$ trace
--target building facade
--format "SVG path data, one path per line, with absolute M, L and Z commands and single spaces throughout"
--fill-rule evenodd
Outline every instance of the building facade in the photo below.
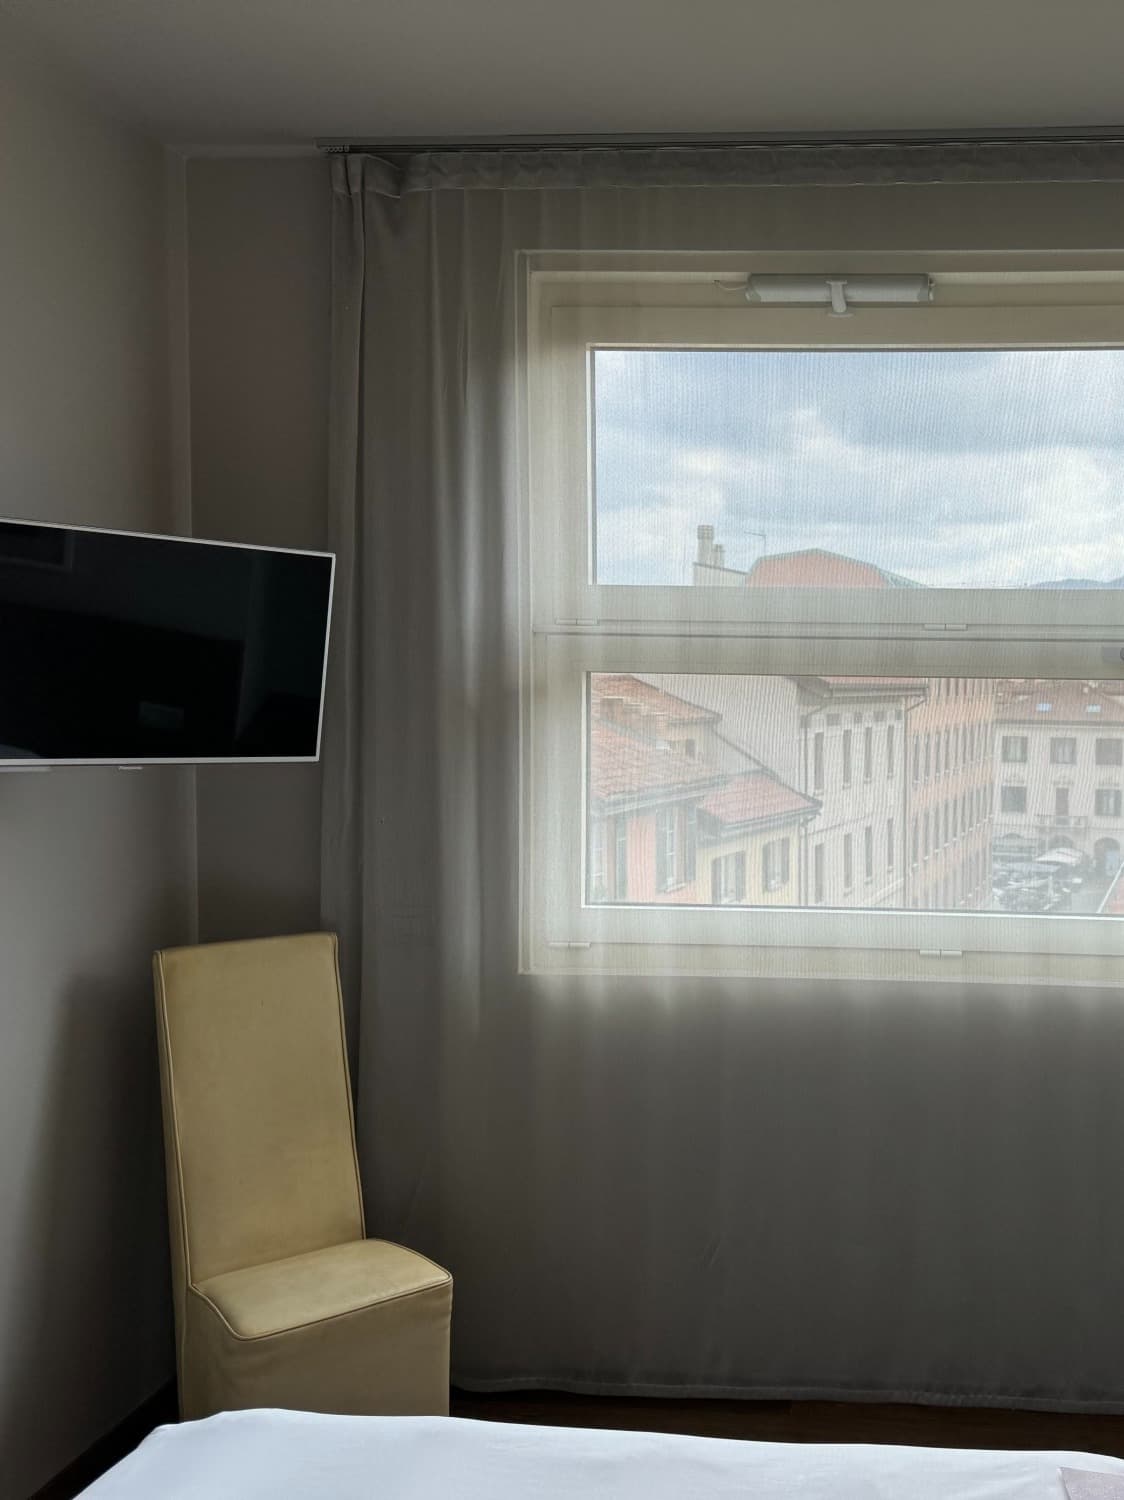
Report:
M 996 703 L 996 741 L 994 766 L 995 836 L 1011 849 L 1024 848 L 1029 859 L 1056 848 L 1074 849 L 1093 864 L 1101 875 L 1112 877 L 1120 866 L 1124 820 L 1124 701 L 1096 683 L 1014 680 L 1002 683 Z

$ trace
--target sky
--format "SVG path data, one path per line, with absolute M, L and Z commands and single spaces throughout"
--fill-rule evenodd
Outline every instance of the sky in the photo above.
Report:
M 698 524 L 712 524 L 730 567 L 745 569 L 766 549 L 769 554 L 815 547 L 860 558 L 929 586 L 1016 587 L 1065 578 L 1114 579 L 1124 574 L 1124 349 L 1048 351 L 598 351 L 594 357 L 596 579 L 619 584 L 690 584 Z

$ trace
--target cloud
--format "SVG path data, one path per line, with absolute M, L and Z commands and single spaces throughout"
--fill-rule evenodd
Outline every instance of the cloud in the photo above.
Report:
M 904 364 L 897 353 L 835 354 L 617 351 L 597 380 L 597 495 L 599 578 L 619 582 L 687 583 L 697 524 L 713 523 L 732 567 L 747 567 L 761 550 L 755 532 L 767 532 L 769 552 L 827 546 L 934 585 L 1014 586 L 1060 576 L 1114 577 L 1124 573 L 1124 351 L 913 353 Z

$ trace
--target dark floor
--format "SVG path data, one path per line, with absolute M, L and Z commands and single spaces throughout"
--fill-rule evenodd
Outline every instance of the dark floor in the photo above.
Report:
M 453 1390 L 450 1414 L 458 1417 L 546 1425 L 663 1431 L 717 1437 L 791 1442 L 884 1443 L 915 1446 L 1054 1449 L 1124 1456 L 1124 1417 L 932 1406 L 805 1401 L 684 1400 L 588 1397 L 548 1391 L 484 1394 Z M 175 1419 L 173 1392 L 170 1386 L 32 1500 L 70 1500 L 140 1441 L 153 1426 Z
M 662 1431 L 717 1437 L 792 1442 L 875 1443 L 922 1446 L 1086 1451 L 1124 1457 L 1124 1415 L 1094 1415 L 973 1408 L 810 1401 L 677 1400 L 585 1397 L 545 1391 L 487 1394 L 453 1391 L 452 1414 L 461 1417 L 540 1424 Z

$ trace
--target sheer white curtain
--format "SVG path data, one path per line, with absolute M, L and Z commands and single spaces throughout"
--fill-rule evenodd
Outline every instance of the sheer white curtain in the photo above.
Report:
M 523 253 L 546 251 L 884 250 L 1108 243 L 1117 186 L 981 186 L 1032 170 L 964 163 L 951 173 L 976 185 L 939 187 L 940 161 L 801 165 L 798 185 L 745 185 L 745 164 L 716 159 L 700 187 L 653 164 L 596 153 L 557 160 L 430 157 L 403 173 L 358 155 L 334 161 L 333 534 L 340 561 L 324 794 L 324 920 L 341 929 L 359 1035 L 359 1131 L 371 1230 L 431 1253 L 455 1274 L 454 1380 L 471 1388 L 540 1385 L 597 1391 L 1124 1404 L 1119 1270 L 1124 1254 L 1123 1008 L 1111 990 L 520 973 L 521 688 L 523 661 L 519 311 Z

